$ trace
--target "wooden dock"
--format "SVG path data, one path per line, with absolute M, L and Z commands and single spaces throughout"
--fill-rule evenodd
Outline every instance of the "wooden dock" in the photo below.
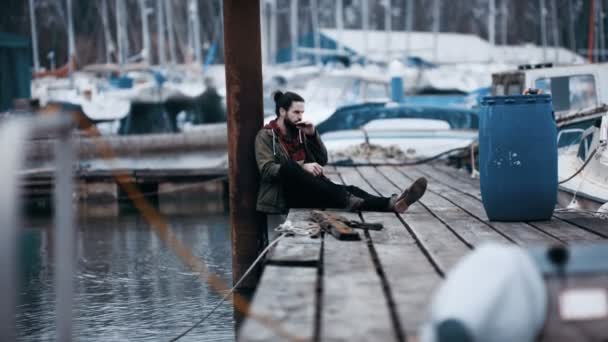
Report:
M 581 213 L 556 213 L 550 222 L 491 222 L 487 219 L 481 200 L 478 180 L 472 179 L 466 174 L 446 166 L 436 164 L 411 167 L 392 166 L 374 167 L 340 167 L 330 168 L 332 180 L 358 186 L 372 193 L 389 194 L 398 192 L 418 177 L 425 176 L 429 181 L 429 187 L 424 197 L 404 214 L 365 212 L 360 214 L 339 212 L 342 216 L 366 222 L 381 222 L 385 226 L 381 231 L 361 230 L 361 241 L 339 241 L 327 234 L 317 239 L 305 237 L 285 237 L 271 250 L 251 306 L 251 313 L 264 320 L 250 318 L 245 321 L 239 334 L 239 341 L 277 341 L 292 340 L 315 341 L 416 341 L 433 293 L 447 273 L 462 257 L 484 241 L 511 243 L 523 246 L 545 244 L 566 244 L 594 242 L 608 238 L 608 221 Z M 292 210 L 287 217 L 296 225 L 308 224 L 311 210 Z
M 118 136 L 88 137 L 75 133 L 73 141 L 76 161 L 74 176 L 81 197 L 93 197 L 101 191 L 104 196 L 117 197 L 118 190 L 115 177 L 119 174 L 146 189 L 155 188 L 164 183 L 187 183 L 202 182 L 214 179 L 224 178 L 228 175 L 227 136 L 226 123 L 201 125 L 187 132 L 172 134 L 153 134 Z M 54 151 L 55 139 L 46 137 L 29 141 L 25 147 L 26 165 L 19 175 L 22 180 L 24 194 L 29 197 L 49 197 L 54 184 Z
M 184 169 L 180 168 L 130 169 L 120 169 L 91 170 L 83 169 L 75 170 L 74 177 L 78 191 L 78 199 L 90 198 L 95 199 L 99 197 L 110 199 L 117 199 L 120 195 L 120 188 L 115 177 L 120 175 L 134 184 L 143 192 L 157 192 L 160 185 L 166 184 L 189 183 L 199 183 L 214 180 L 222 180 L 226 178 L 227 172 L 227 167 L 211 167 L 207 168 L 190 168 Z M 21 173 L 23 194 L 29 198 L 41 197 L 46 198 L 51 198 L 54 187 L 54 171 L 50 169 L 27 170 Z

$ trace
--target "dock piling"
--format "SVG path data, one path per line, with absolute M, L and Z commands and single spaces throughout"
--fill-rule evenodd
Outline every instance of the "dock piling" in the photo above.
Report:
M 226 70 L 228 138 L 230 223 L 232 232 L 232 251 L 233 281 L 237 282 L 267 243 L 266 216 L 256 211 L 256 203 L 259 179 L 253 148 L 256 134 L 263 124 L 263 96 L 261 58 L 260 13 L 259 0 L 224 0 L 224 14 L 225 66 Z M 252 293 L 260 273 L 258 269 L 241 284 L 237 291 L 245 295 Z

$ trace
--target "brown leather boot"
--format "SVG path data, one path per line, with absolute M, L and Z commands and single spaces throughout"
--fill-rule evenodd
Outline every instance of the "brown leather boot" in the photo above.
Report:
M 424 194 L 426 190 L 427 185 L 427 181 L 425 177 L 421 177 L 417 179 L 406 189 L 403 192 L 397 199 L 394 205 L 394 211 L 400 213 L 404 213 L 409 207 L 412 204 L 419 200 Z

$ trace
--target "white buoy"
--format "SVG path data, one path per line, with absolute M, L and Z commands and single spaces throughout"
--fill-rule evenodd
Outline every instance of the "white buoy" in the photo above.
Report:
M 433 298 L 428 322 L 422 327 L 421 342 L 448 341 L 484 341 L 503 342 L 518 341 L 522 342 L 533 341 L 544 324 L 547 306 L 547 291 L 540 272 L 529 255 L 519 247 L 492 243 L 483 245 L 467 256 L 448 274 L 446 279 Z

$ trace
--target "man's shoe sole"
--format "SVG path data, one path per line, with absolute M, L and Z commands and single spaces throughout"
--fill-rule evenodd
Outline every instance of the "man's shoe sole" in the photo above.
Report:
M 424 194 L 426 190 L 427 185 L 427 181 L 425 177 L 420 177 L 407 189 L 404 192 L 397 200 L 395 204 L 395 211 L 399 213 L 404 213 L 409 207 L 412 204 L 419 200 Z

